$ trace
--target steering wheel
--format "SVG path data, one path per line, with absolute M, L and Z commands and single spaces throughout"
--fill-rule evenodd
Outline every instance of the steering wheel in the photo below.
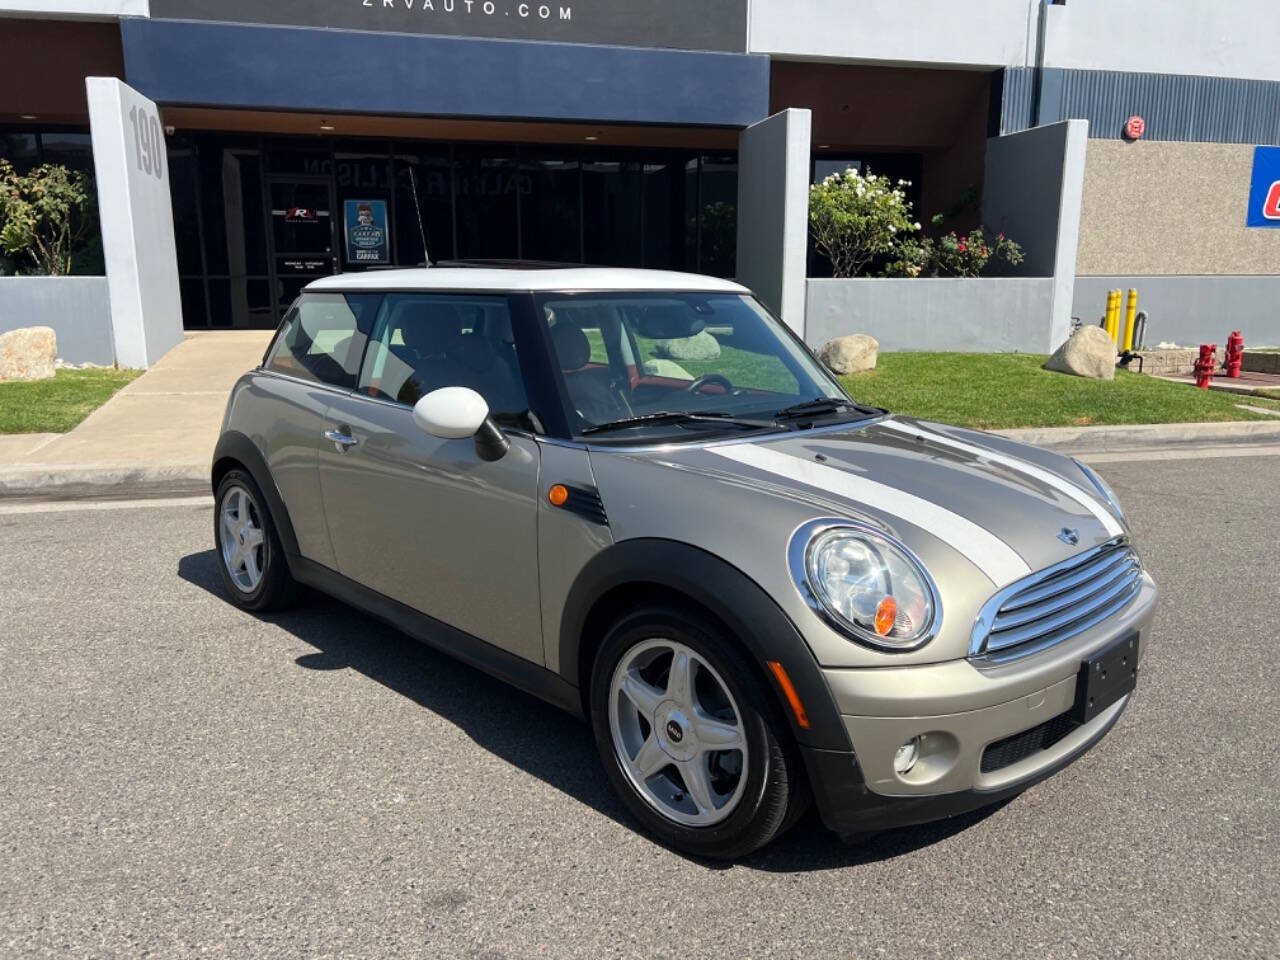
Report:
M 688 393 L 695 394 L 701 391 L 703 387 L 712 384 L 720 385 L 724 388 L 725 392 L 731 394 L 735 393 L 735 389 L 729 378 L 717 373 L 709 373 L 696 378 L 685 388 Z

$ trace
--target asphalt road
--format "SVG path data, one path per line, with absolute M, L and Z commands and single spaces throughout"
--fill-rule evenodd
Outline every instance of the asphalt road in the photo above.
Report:
M 0 515 L 0 956 L 467 957 L 912 957 L 1277 957 L 1280 952 L 1280 629 L 1276 620 L 1280 542 L 1280 457 L 1184 458 L 1103 465 L 1127 506 L 1163 598 L 1137 699 L 1109 738 L 1071 768 L 995 811 L 842 847 L 811 818 L 766 851 L 728 868 L 685 859 L 641 835 L 607 787 L 584 725 L 326 599 L 266 621 L 239 612 L 218 593 L 209 506 L 122 507 Z

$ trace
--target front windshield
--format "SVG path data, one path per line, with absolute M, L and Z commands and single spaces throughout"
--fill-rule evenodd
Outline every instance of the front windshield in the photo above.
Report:
M 715 422 L 662 414 L 686 414 L 771 422 L 780 410 L 811 401 L 848 399 L 840 387 L 806 349 L 754 297 L 729 293 L 632 292 L 540 295 L 540 312 L 549 326 L 550 341 L 565 384 L 574 434 L 602 434 L 609 429 L 631 440 L 715 429 Z

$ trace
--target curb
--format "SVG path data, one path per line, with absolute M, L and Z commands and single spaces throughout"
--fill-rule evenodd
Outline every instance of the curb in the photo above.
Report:
M 1256 443 L 1280 443 L 1280 423 L 1260 421 L 1072 427 L 1058 428 L 1024 428 L 990 431 L 1009 439 L 1058 451 L 1123 452 L 1144 449 L 1158 449 L 1172 446 L 1221 445 Z
M 27 499 L 53 500 L 169 496 L 186 496 L 210 493 L 208 464 L 122 465 L 89 465 L 18 465 L 0 468 L 0 500 Z

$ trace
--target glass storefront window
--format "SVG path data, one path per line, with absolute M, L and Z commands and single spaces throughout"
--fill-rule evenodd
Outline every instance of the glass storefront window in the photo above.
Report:
M 0 157 L 8 160 L 18 172 L 23 173 L 40 164 L 38 136 L 34 132 L 6 131 L 0 133 Z
M 455 143 L 289 138 L 202 133 L 170 137 L 175 224 L 187 326 L 272 326 L 309 280 L 340 270 L 367 269 L 369 264 L 347 262 L 346 203 L 369 201 L 376 212 L 385 203 L 388 266 L 416 266 L 447 259 L 526 259 L 695 271 L 732 276 L 736 249 L 736 156 L 699 154 L 695 151 L 567 145 Z
M 455 155 L 457 164 L 455 192 L 458 257 L 472 259 L 510 259 L 519 257 L 518 200 L 520 194 L 528 189 L 527 180 L 518 168 L 513 147 L 505 155 L 492 149 L 468 146 L 457 148 Z
M 194 145 L 188 140 L 170 142 L 168 153 L 170 189 L 174 212 L 174 230 L 179 274 L 183 276 L 202 276 L 207 270 L 202 259 L 200 233 L 198 173 Z
M 521 197 L 521 257 L 525 259 L 572 263 L 583 263 L 582 234 L 581 166 L 576 156 L 534 153 L 531 148 L 522 151 L 521 169 L 525 191 Z
M 582 188 L 583 204 L 584 259 L 589 264 L 625 267 L 639 267 L 642 263 L 642 209 L 641 173 L 639 161 L 588 159 L 583 164 Z
M 431 260 L 453 259 L 455 255 L 453 237 L 453 172 L 448 145 L 440 145 L 433 152 L 410 144 L 397 145 L 394 160 L 395 182 L 395 230 L 397 263 L 406 266 L 424 265 Z
M 698 272 L 728 278 L 735 276 L 737 232 L 737 161 L 735 156 L 709 156 L 702 158 L 699 202 L 700 208 Z

